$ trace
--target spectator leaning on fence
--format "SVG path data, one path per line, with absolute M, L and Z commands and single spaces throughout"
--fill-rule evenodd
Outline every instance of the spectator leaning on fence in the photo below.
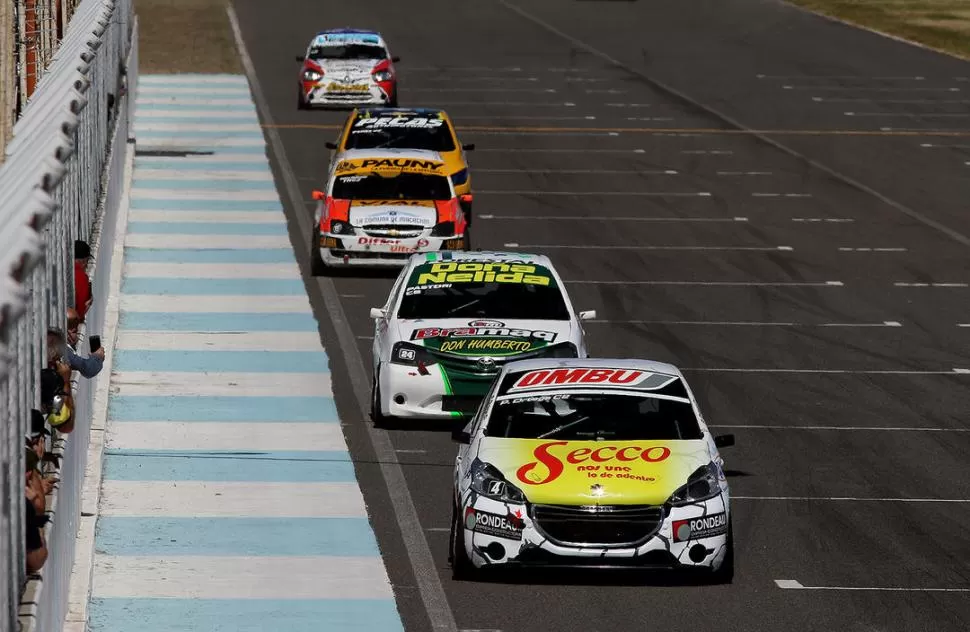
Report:
M 80 322 L 84 322 L 87 312 L 91 305 L 93 300 L 92 286 L 86 270 L 91 256 L 91 250 L 88 244 L 80 239 L 74 242 L 74 270 L 75 292 L 75 309 L 80 318 Z
M 35 452 L 28 448 L 25 452 L 25 515 L 26 549 L 26 572 L 31 575 L 41 570 L 47 559 L 48 553 L 43 528 L 50 518 L 46 514 L 46 502 L 38 466 L 39 460 Z
M 99 346 L 86 358 L 80 356 L 77 352 L 77 346 L 79 339 L 79 331 L 80 319 L 77 310 L 70 308 L 67 311 L 68 326 L 67 331 L 67 343 L 64 347 L 64 355 L 71 369 L 78 370 L 83 377 L 92 378 L 99 374 L 102 369 L 105 356 L 104 349 Z
M 50 426 L 62 433 L 70 433 L 74 428 L 74 404 L 69 383 L 70 371 L 68 366 L 68 380 L 65 387 L 65 380 L 60 372 L 51 368 L 46 368 L 41 371 L 41 412 L 47 416 L 47 420 Z

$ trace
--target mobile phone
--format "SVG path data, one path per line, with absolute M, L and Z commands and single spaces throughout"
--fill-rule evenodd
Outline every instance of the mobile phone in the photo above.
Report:
M 101 340 L 99 335 L 95 335 L 90 337 L 89 341 L 90 343 L 90 350 L 92 354 L 101 348 Z

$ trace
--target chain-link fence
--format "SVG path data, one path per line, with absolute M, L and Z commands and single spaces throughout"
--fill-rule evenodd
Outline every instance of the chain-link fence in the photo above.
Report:
M 73 306 L 74 282 L 73 242 L 77 239 L 92 241 L 107 194 L 106 175 L 119 124 L 126 129 L 127 109 L 125 66 L 131 43 L 132 0 L 16 0 L 11 17 L 11 3 L 1 1 L 0 25 L 3 29 L 2 103 L 5 123 L 21 113 L 12 126 L 0 171 L 0 631 L 18 630 L 17 614 L 25 584 L 24 470 L 24 438 L 29 429 L 31 409 L 40 409 L 39 371 L 47 365 L 46 331 L 51 325 L 65 330 L 67 306 Z M 67 438 L 54 431 L 53 448 L 63 455 L 57 475 L 61 482 L 46 504 L 51 520 L 45 528 L 49 556 L 32 593 L 36 630 L 58 631 L 64 618 L 77 526 L 79 499 L 89 429 L 92 387 L 87 383 L 75 391 L 75 431 Z M 102 318 L 96 303 L 87 324 L 98 326 Z M 95 279 L 95 289 L 104 294 L 106 279 Z M 10 48 L 16 49 L 13 72 L 8 66 Z M 16 31 L 9 39 L 11 20 Z

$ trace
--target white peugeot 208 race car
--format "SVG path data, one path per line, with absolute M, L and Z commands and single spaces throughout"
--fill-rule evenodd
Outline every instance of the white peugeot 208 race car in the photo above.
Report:
M 587 356 L 581 320 L 596 317 L 593 311 L 576 313 L 558 275 L 548 257 L 521 253 L 459 252 L 412 254 L 395 282 L 384 307 L 370 310 L 376 322 L 373 346 L 374 377 L 372 399 L 372 418 L 377 425 L 399 418 L 448 418 L 473 413 L 502 365 L 511 360 L 529 358 L 582 358 Z
M 509 363 L 502 369 L 475 416 L 452 436 L 460 445 L 455 468 L 450 560 L 456 577 L 472 575 L 477 569 L 525 566 L 692 569 L 711 582 L 726 583 L 733 579 L 733 549 L 728 486 L 718 448 L 734 445 L 733 435 L 712 436 L 681 372 L 671 365 L 644 360 L 587 359 L 543 359 Z

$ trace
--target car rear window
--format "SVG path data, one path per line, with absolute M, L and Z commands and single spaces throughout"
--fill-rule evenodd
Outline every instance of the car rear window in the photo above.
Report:
M 370 149 L 381 148 L 426 150 L 438 152 L 450 152 L 456 149 L 452 133 L 445 120 L 432 114 L 421 113 L 409 115 L 388 115 L 362 116 L 355 119 L 351 127 L 346 144 L 346 149 Z

